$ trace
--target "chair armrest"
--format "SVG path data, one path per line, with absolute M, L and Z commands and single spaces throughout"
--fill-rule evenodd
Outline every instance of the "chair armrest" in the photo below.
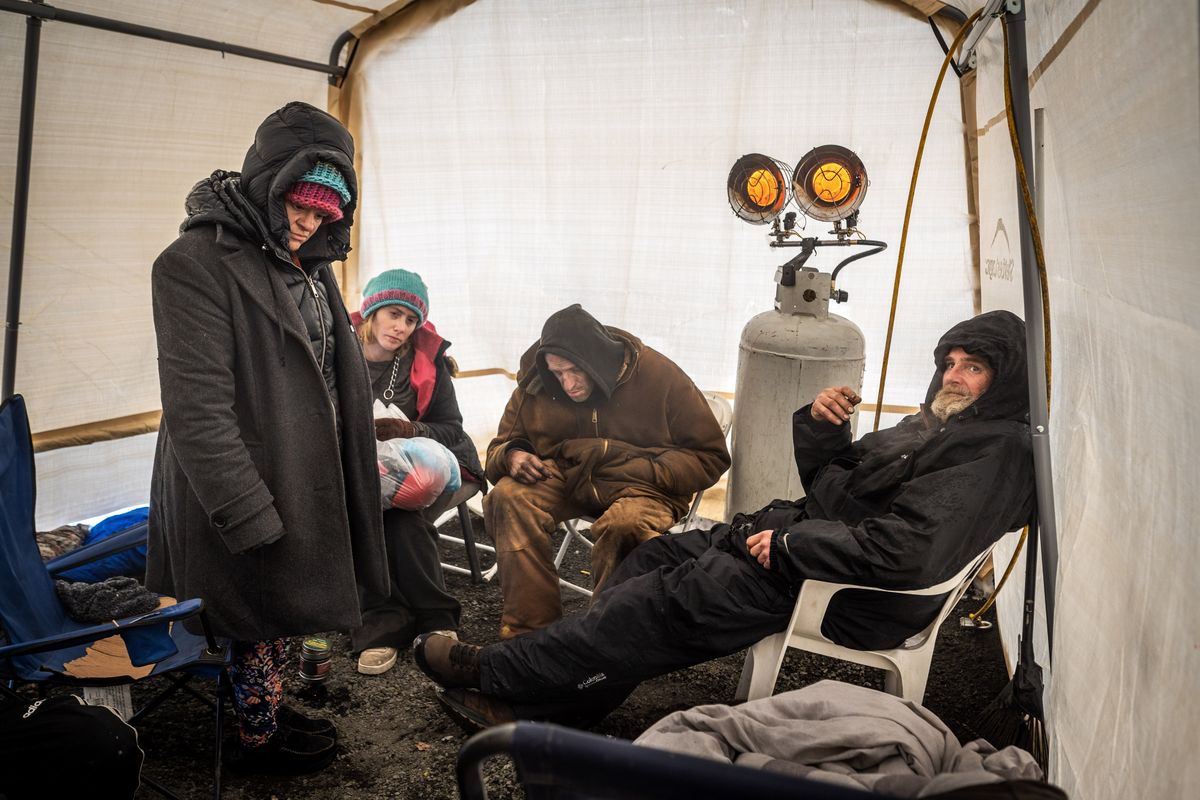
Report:
M 148 530 L 147 523 L 141 522 L 122 532 L 53 559 L 46 563 L 46 568 L 52 577 L 60 573 L 108 556 L 114 553 L 133 548 L 146 542 Z
M 50 651 L 92 642 L 123 632 L 188 618 L 201 613 L 203 604 L 201 599 L 190 599 L 171 606 L 156 609 L 147 613 L 99 624 L 67 633 L 0 647 L 0 659 L 15 657 L 39 652 Z

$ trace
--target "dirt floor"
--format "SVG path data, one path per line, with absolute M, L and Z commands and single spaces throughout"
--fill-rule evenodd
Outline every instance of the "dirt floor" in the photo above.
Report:
M 339 731 L 339 751 L 335 762 L 323 772 L 304 778 L 290 779 L 237 777 L 226 773 L 223 795 L 228 800 L 271 800 L 289 798 L 419 798 L 426 800 L 457 797 L 454 759 L 468 737 L 443 714 L 434 697 L 434 688 L 405 652 L 394 669 L 381 676 L 358 675 L 345 635 L 330 632 L 337 653 L 327 685 L 315 690 L 305 689 L 297 678 L 285 687 L 287 700 L 310 714 L 334 719 Z M 986 631 L 959 626 L 959 615 L 976 609 L 982 599 L 968 596 L 942 627 L 924 702 L 964 741 L 976 738 L 968 725 L 1008 681 L 996 628 Z M 212 797 L 212 723 L 209 715 L 196 701 L 184 698 L 163 704 L 144 724 L 139 734 L 147 757 L 143 774 L 161 782 L 184 798 Z M 594 732 L 631 740 L 657 720 L 673 711 L 712 702 L 732 702 L 744 655 L 740 653 L 646 682 Z M 472 584 L 467 577 L 447 575 L 447 584 L 463 602 L 462 639 L 480 644 L 495 641 L 500 607 L 499 583 Z M 882 671 L 791 651 L 785 662 L 777 692 L 829 678 L 882 689 Z M 484 767 L 491 797 L 522 798 L 511 763 L 498 757 Z M 586 583 L 586 553 L 572 553 L 563 571 Z M 564 593 L 568 611 L 582 609 L 586 601 L 579 594 Z M 294 642 L 289 674 L 295 671 L 299 642 Z M 159 797 L 144 784 L 137 798 Z

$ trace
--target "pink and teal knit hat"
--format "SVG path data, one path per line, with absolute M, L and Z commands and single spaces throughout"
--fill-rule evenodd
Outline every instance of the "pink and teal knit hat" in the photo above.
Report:
M 313 209 L 325 215 L 328 221 L 335 222 L 343 218 L 341 207 L 352 199 L 343 175 L 333 165 L 323 162 L 319 162 L 299 178 L 284 197 L 297 206 Z
M 422 278 L 416 273 L 401 269 L 393 269 L 384 272 L 369 280 L 364 289 L 360 317 L 365 320 L 381 307 L 389 305 L 402 305 L 412 310 L 418 317 L 418 327 L 424 324 L 428 315 L 428 292 Z

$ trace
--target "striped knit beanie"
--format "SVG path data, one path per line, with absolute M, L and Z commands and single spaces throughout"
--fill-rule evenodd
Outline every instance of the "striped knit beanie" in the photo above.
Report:
M 300 207 L 313 209 L 325 215 L 327 221 L 335 222 L 343 218 L 341 207 L 350 201 L 351 196 L 344 178 L 335 166 L 320 161 L 299 178 L 285 196 L 286 200 Z
M 393 269 L 384 272 L 369 280 L 364 288 L 360 316 L 365 320 L 381 307 L 389 305 L 402 305 L 412 310 L 418 316 L 418 327 L 424 324 L 428 315 L 428 292 L 422 278 L 416 273 L 401 269 Z

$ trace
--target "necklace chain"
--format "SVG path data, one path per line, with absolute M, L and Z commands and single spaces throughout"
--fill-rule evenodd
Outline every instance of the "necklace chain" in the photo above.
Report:
M 382 395 L 385 401 L 389 401 L 393 399 L 395 395 L 394 388 L 398 373 L 399 361 L 399 353 L 393 357 L 391 373 L 387 386 Z

